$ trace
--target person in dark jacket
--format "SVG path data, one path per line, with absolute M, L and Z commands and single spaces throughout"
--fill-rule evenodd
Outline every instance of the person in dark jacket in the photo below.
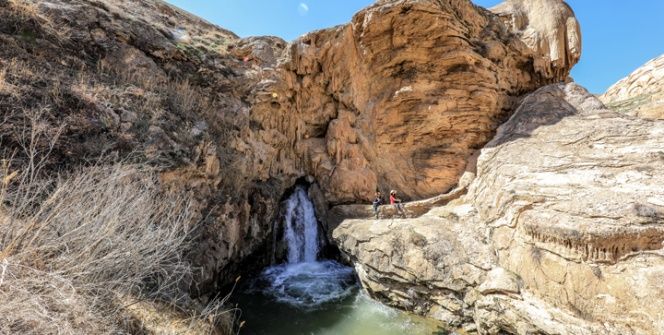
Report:
M 383 202 L 382 195 L 380 191 L 376 191 L 375 195 L 375 199 L 374 199 L 372 204 L 375 217 L 378 218 L 379 216 L 379 206 L 383 204 Z

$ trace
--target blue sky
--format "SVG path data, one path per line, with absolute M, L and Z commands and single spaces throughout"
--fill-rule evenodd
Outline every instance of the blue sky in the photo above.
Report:
M 566 0 L 574 10 L 582 26 L 583 42 L 583 53 L 581 62 L 572 71 L 573 78 L 594 93 L 602 93 L 611 85 L 649 60 L 664 53 L 664 1 L 660 0 Z M 348 22 L 354 13 L 374 2 L 373 0 L 168 0 L 166 1 L 200 16 L 243 37 L 255 35 L 274 35 L 291 40 L 309 31 L 328 27 Z M 500 0 L 473 0 L 479 5 L 489 7 L 501 2 Z

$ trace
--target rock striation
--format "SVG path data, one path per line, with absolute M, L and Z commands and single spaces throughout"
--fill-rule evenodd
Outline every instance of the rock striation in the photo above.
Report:
M 658 119 L 664 119 L 664 54 L 648 62 L 638 69 L 609 88 L 600 98 L 608 106 L 619 111 L 629 113 L 647 118 Z
M 664 307 L 664 287 L 659 279 L 664 271 L 664 177 L 659 168 L 664 157 L 661 139 L 664 134 L 664 122 L 645 120 L 607 109 L 600 101 L 581 87 L 573 84 L 547 86 L 526 97 L 510 120 L 499 128 L 497 135 L 482 151 L 478 159 L 476 178 L 470 183 L 467 194 L 443 207 L 434 208 L 420 218 L 403 220 L 349 220 L 342 223 L 333 233 L 341 248 L 360 270 L 360 277 L 368 291 L 391 304 L 445 320 L 472 324 L 480 334 L 512 333 L 575 334 L 657 334 L 664 331 L 659 313 Z M 440 272 L 433 277 L 426 257 L 420 262 L 407 261 L 409 255 L 429 248 L 441 251 L 445 261 L 435 266 Z M 423 229 L 430 230 L 423 236 L 443 236 L 446 248 L 436 245 L 435 239 L 409 237 Z M 415 292 L 422 301 L 396 298 L 382 292 Z M 443 285 L 456 300 L 437 299 L 439 285 Z M 460 279 L 463 284 L 455 287 L 447 283 L 452 278 Z M 402 273 L 418 274 L 405 281 Z M 412 301 L 418 301 L 419 309 L 407 305 Z M 366 238 L 368 229 L 377 237 Z M 401 246 L 402 252 L 394 251 L 395 246 Z M 455 242 L 468 239 L 467 243 Z
M 578 62 L 581 56 L 582 42 L 579 24 L 572 9 L 563 0 L 508 0 L 490 9 L 501 17 L 508 27 L 527 45 L 541 57 L 537 58 L 534 65 L 537 71 L 548 77 L 554 77 L 562 81 L 566 79 L 572 66 Z
M 380 1 L 356 14 L 350 24 L 308 34 L 293 42 L 281 76 L 287 83 L 266 87 L 278 92 L 279 117 L 297 111 L 301 125 L 296 139 L 306 172 L 315 177 L 331 204 L 369 201 L 377 188 L 386 192 L 397 187 L 408 198 L 422 198 L 436 195 L 455 186 L 466 166 L 466 160 L 492 137 L 498 125 L 506 119 L 520 96 L 545 84 L 564 80 L 577 60 L 580 50 L 571 45 L 569 55 L 562 61 L 526 43 L 509 31 L 496 16 L 466 1 L 456 0 L 437 1 L 408 0 L 404 1 Z M 560 14 L 562 20 L 573 16 L 571 11 Z M 259 105 L 253 109 L 256 115 L 261 114 Z M 278 129 L 282 133 L 294 133 L 288 129 Z M 540 67 L 553 69 L 557 71 L 543 71 Z
M 94 0 L 0 1 L 0 133 L 2 158 L 13 156 L 21 162 L 22 133 L 15 127 L 36 114 L 42 118 L 39 124 L 55 143 L 43 138 L 36 149 L 52 152 L 43 169 L 50 171 L 72 170 L 103 155 L 113 161 L 140 161 L 159 172 L 164 189 L 190 194 L 199 234 L 188 258 L 200 269 L 192 279 L 191 294 L 195 298 L 215 291 L 242 272 L 269 262 L 281 198 L 300 179 L 314 183 L 316 207 L 321 213 L 333 205 L 345 205 L 370 200 L 374 190 L 396 188 L 408 199 L 420 199 L 453 189 L 449 194 L 409 206 L 415 213 L 429 213 L 404 226 L 412 229 L 396 238 L 380 227 L 368 227 L 354 243 L 349 230 L 340 244 L 350 254 L 363 252 L 364 240 L 374 240 L 385 250 L 367 254 L 379 263 L 357 267 L 365 283 L 375 282 L 373 290 L 405 307 L 462 325 L 477 315 L 473 309 L 483 292 L 494 296 L 515 290 L 516 277 L 482 285 L 485 274 L 501 261 L 481 226 L 468 233 L 466 219 L 472 208 L 465 205 L 451 211 L 430 208 L 459 201 L 475 171 L 475 152 L 493 138 L 498 127 L 509 117 L 523 96 L 547 84 L 566 80 L 581 51 L 577 24 L 570 9 L 560 1 L 512 2 L 493 13 L 464 0 L 382 0 L 356 14 L 349 24 L 310 33 L 290 43 L 275 37 L 242 38 L 160 1 Z M 656 249 L 657 230 L 627 226 L 620 229 L 644 240 L 623 245 L 603 236 L 609 228 L 593 230 L 593 243 L 613 250 L 608 257 L 592 248 L 579 256 L 580 261 L 608 260 L 618 265 L 635 247 L 640 252 Z M 565 240 L 554 227 L 527 235 L 543 244 Z M 405 239 L 423 247 L 403 256 L 404 244 L 391 244 Z M 417 263 L 426 268 L 427 276 L 420 280 L 417 272 L 405 270 Z M 345 212 L 336 206 L 320 217 L 342 217 Z M 417 289 L 399 289 L 414 280 L 419 282 Z M 450 225 L 441 230 L 440 215 L 448 217 Z M 467 251 L 458 259 L 449 256 L 455 249 Z M 435 290 L 436 303 L 431 303 L 426 289 Z M 391 281 L 387 274 L 398 274 L 400 279 Z M 505 277 L 507 272 L 493 271 L 494 275 Z M 534 316 L 517 315 L 521 321 Z M 344 223 L 338 234 L 350 227 Z

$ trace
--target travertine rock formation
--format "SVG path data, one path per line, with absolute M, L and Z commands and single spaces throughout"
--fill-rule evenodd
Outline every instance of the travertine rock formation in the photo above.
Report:
M 535 58 L 535 67 L 538 72 L 542 72 L 548 77 L 555 77 L 561 80 L 565 80 L 571 67 L 579 61 L 582 49 L 580 26 L 571 8 L 563 0 L 506 0 L 506 1 L 490 9 L 500 16 L 511 29 L 532 49 L 542 58 Z
M 376 296 L 398 306 L 436 317 L 467 322 L 472 318 L 480 333 L 496 334 L 500 331 L 523 334 L 538 332 L 546 334 L 657 334 L 664 331 L 660 315 L 664 307 L 664 286 L 661 280 L 664 270 L 664 174 L 660 168 L 664 158 L 661 140 L 664 133 L 664 121 L 652 122 L 606 109 L 601 102 L 576 84 L 543 87 L 525 99 L 513 117 L 499 129 L 497 136 L 484 148 L 478 160 L 477 175 L 465 196 L 416 219 L 387 221 L 373 220 L 348 220 L 333 233 L 341 248 L 356 264 L 365 287 Z M 430 249 L 443 250 L 441 260 L 420 256 L 409 257 Z M 448 293 L 449 299 L 440 299 L 441 291 Z M 418 309 L 407 304 L 414 301 Z M 456 280 L 463 285 L 451 285 Z
M 664 54 L 650 61 L 638 69 L 609 88 L 600 98 L 608 106 L 619 111 L 629 113 L 647 118 L 660 119 L 664 119 Z
M 307 34 L 290 44 L 275 37 L 242 38 L 159 1 L 95 0 L 0 1 L 0 131 L 2 159 L 14 155 L 20 165 L 22 133 L 15 126 L 25 122 L 24 116 L 39 112 L 48 137 L 57 139 L 45 168 L 50 171 L 76 168 L 102 155 L 112 160 L 128 159 L 143 162 L 160 171 L 164 188 L 190 194 L 200 229 L 190 258 L 200 269 L 192 283 L 192 296 L 211 292 L 233 280 L 248 264 L 258 267 L 266 263 L 281 197 L 301 177 L 317 183 L 317 208 L 369 200 L 375 189 L 398 188 L 407 199 L 438 195 L 456 185 L 474 152 L 486 143 L 524 95 L 545 84 L 565 80 L 580 51 L 572 37 L 573 24 L 562 34 L 569 47 L 554 54 L 524 38 L 525 33 L 513 34 L 497 16 L 464 0 L 383 0 L 358 13 L 349 24 Z M 549 36 L 544 27 L 532 26 L 546 44 L 559 45 L 561 33 Z M 570 12 L 558 11 L 553 20 L 571 22 Z M 449 268 L 465 270 L 471 264 L 449 260 Z M 48 151 L 50 142 L 43 138 L 37 148 Z M 420 208 L 428 209 L 433 204 L 424 202 Z M 438 199 L 445 203 L 457 196 Z
M 350 24 L 305 35 L 292 44 L 284 68 L 287 91 L 279 92 L 285 85 L 267 86 L 279 94 L 270 104 L 287 111 L 279 113 L 272 109 L 268 115 L 253 107 L 259 123 L 291 136 L 296 135 L 305 170 L 316 178 L 331 203 L 369 201 L 376 187 L 386 191 L 397 187 L 407 198 L 421 198 L 439 194 L 455 185 L 465 167 L 467 158 L 491 138 L 497 126 L 504 121 L 519 96 L 544 84 L 564 79 L 578 59 L 570 56 L 562 62 L 534 48 L 530 49 L 506 29 L 497 17 L 465 0 L 430 1 L 426 0 L 381 1 L 355 15 Z M 286 122 L 287 130 L 264 119 L 275 118 L 280 122 L 294 112 L 298 121 Z M 533 64 L 558 69 L 554 72 L 534 69 Z M 292 129 L 297 122 L 302 123 L 296 133 Z

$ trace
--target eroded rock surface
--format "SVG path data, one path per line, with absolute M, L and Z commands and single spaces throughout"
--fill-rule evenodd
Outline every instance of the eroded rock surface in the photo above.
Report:
M 469 227 L 457 218 L 466 214 L 467 207 L 459 207 L 442 213 L 435 211 L 415 219 L 377 220 L 347 220 L 333 232 L 339 247 L 355 265 L 356 270 L 363 285 L 371 295 L 393 306 L 412 311 L 447 322 L 454 326 L 459 326 L 472 320 L 472 305 L 481 296 L 476 288 L 482 284 L 488 271 L 496 261 L 489 244 L 485 242 L 479 227 Z
M 370 200 L 376 188 L 386 192 L 391 188 L 398 188 L 406 198 L 416 199 L 436 195 L 455 186 L 465 168 L 468 157 L 491 138 L 498 125 L 504 121 L 520 96 L 544 84 L 564 80 L 578 58 L 568 57 L 562 62 L 522 42 L 494 14 L 461 0 L 432 1 L 422 0 L 381 1 L 355 15 L 350 24 L 308 34 L 293 42 L 281 76 L 287 82 L 267 86 L 267 97 L 276 92 L 269 104 L 272 110 L 257 103 L 252 113 L 258 122 L 281 133 L 296 137 L 305 170 L 316 178 L 331 203 L 336 204 Z M 558 70 L 540 72 L 539 65 Z
M 609 88 L 600 98 L 608 106 L 619 111 L 629 113 L 647 118 L 660 119 L 664 119 L 664 54 L 650 61 L 638 69 Z
M 21 151 L 22 133 L 15 127 L 37 112 L 47 137 L 37 144 L 38 149 L 50 151 L 49 138 L 58 138 L 44 169 L 51 171 L 76 168 L 102 156 L 141 162 L 159 171 L 163 186 L 174 192 L 188 192 L 200 229 L 189 259 L 199 268 L 192 283 L 192 296 L 206 294 L 233 280 L 249 264 L 259 267 L 268 261 L 274 224 L 282 196 L 300 177 L 314 177 L 322 205 L 355 203 L 369 200 L 375 189 L 398 188 L 408 199 L 437 195 L 457 185 L 474 152 L 488 142 L 522 96 L 541 86 L 565 79 L 576 58 L 568 55 L 563 62 L 511 32 L 497 16 L 464 0 L 406 0 L 380 1 L 357 14 L 349 24 L 311 33 L 289 44 L 276 37 L 243 38 L 159 1 L 97 0 L 20 1 L 0 1 L 0 125 L 3 159 Z M 441 285 L 441 299 L 464 300 L 465 293 L 481 279 L 474 273 L 471 285 L 460 284 L 466 274 Z M 442 260 L 446 267 L 466 271 L 476 259 L 469 256 L 461 262 Z M 421 203 L 418 212 L 455 198 L 459 194 Z M 466 310 L 449 313 L 456 323 L 469 318 Z M 452 299 L 444 287 L 454 284 L 459 293 Z M 432 230 L 421 234 L 434 244 L 439 242 Z M 569 12 L 563 12 L 555 18 L 569 20 Z
M 421 226 L 420 221 L 427 220 L 435 235 L 443 236 L 454 247 L 444 250 L 450 262 L 467 262 L 469 251 L 486 261 L 476 275 L 486 281 L 482 285 L 471 284 L 455 292 L 462 295 L 479 289 L 480 296 L 465 308 L 464 315 L 473 319 L 480 333 L 495 334 L 503 330 L 511 333 L 578 334 L 657 334 L 664 331 L 664 326 L 659 315 L 664 307 L 664 286 L 661 280 L 664 269 L 664 174 L 659 167 L 664 161 L 664 149 L 660 143 L 664 132 L 664 121 L 653 122 L 606 109 L 600 101 L 576 84 L 546 86 L 524 99 L 514 116 L 498 130 L 498 134 L 482 151 L 478 161 L 476 177 L 465 196 L 443 207 L 436 208 L 418 219 L 400 221 L 348 220 L 333 232 L 342 249 L 356 262 L 371 268 L 370 275 L 361 277 L 372 293 L 373 281 L 392 283 L 392 267 L 398 267 L 406 273 L 426 273 L 427 263 L 394 262 L 401 257 L 380 241 L 392 240 L 395 245 L 404 244 L 405 255 L 424 248 L 406 239 L 411 225 Z M 455 272 L 447 270 L 432 279 L 429 275 L 416 276 L 410 283 L 399 283 L 397 291 L 407 291 L 412 287 L 420 287 L 420 279 L 428 281 L 445 280 Z M 362 238 L 367 230 L 390 225 L 389 231 L 373 239 Z M 427 303 L 454 313 L 456 305 L 429 299 Z M 471 238 L 475 244 L 453 243 L 460 238 Z M 399 299 L 389 298 L 398 306 L 406 307 Z M 453 237 L 447 237 L 450 230 L 457 230 Z M 381 259 L 392 259 L 381 266 Z M 434 315 L 433 308 L 424 314 Z
M 506 0 L 506 1 L 490 9 L 500 16 L 515 34 L 541 57 L 535 59 L 535 68 L 549 77 L 555 77 L 562 81 L 566 79 L 570 68 L 580 60 L 582 45 L 580 27 L 572 9 L 563 0 Z

